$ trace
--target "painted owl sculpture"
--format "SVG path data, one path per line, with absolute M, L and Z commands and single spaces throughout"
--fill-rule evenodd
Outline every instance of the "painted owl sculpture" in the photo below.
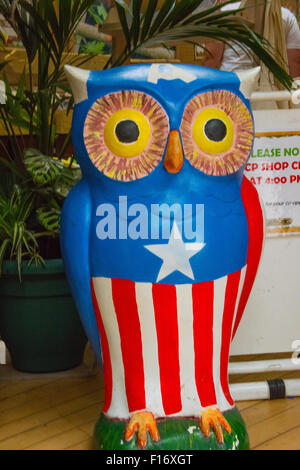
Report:
M 228 364 L 230 344 L 239 324 L 257 272 L 263 241 L 263 215 L 256 190 L 243 174 L 252 146 L 254 131 L 249 99 L 260 69 L 253 69 L 237 74 L 192 65 L 144 64 L 91 72 L 67 66 L 66 72 L 72 87 L 76 104 L 73 117 L 72 134 L 76 156 L 84 177 L 71 191 L 64 203 L 61 226 L 61 246 L 67 274 L 83 325 L 104 370 L 105 392 L 103 411 L 95 427 L 95 448 L 102 449 L 247 449 L 249 444 L 245 426 L 231 396 L 228 381 Z

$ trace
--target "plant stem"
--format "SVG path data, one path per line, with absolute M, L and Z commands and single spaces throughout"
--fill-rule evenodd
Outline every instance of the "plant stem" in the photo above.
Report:
M 70 142 L 71 138 L 71 131 L 70 131 L 65 138 L 62 146 L 59 153 L 58 157 L 61 158 L 63 157 L 64 153 L 66 150 L 66 149 Z
M 22 153 L 18 143 L 17 138 L 14 131 L 13 126 L 5 116 L 2 108 L 0 106 L 0 113 L 10 142 L 15 153 L 17 158 L 16 159 L 20 161 L 22 168 Z
M 33 124 L 34 108 L 31 108 L 29 116 L 29 145 L 32 146 L 33 138 Z M 30 96 L 33 97 L 33 85 L 32 68 L 32 64 L 27 55 L 28 65 L 29 78 L 29 82 Z
M 2 148 L 6 154 L 9 160 L 13 162 L 13 159 L 8 151 L 6 147 L 0 138 L 0 143 Z

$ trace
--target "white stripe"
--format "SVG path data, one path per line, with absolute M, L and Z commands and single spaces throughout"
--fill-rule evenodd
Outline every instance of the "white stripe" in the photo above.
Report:
M 237 312 L 238 307 L 242 291 L 244 285 L 246 270 L 247 265 L 242 268 L 241 273 L 238 290 L 237 298 L 236 302 L 235 309 L 232 326 L 231 337 L 231 342 L 232 340 L 232 336 L 233 328 L 235 323 Z
M 181 386 L 182 412 L 175 414 L 178 416 L 199 416 L 201 405 L 198 395 L 195 380 L 195 353 L 194 346 L 193 323 L 193 309 L 192 286 L 191 284 L 186 284 L 184 285 L 176 285 L 178 320 L 179 342 L 180 379 Z
M 214 281 L 214 298 L 213 321 L 213 377 L 215 388 L 217 404 L 221 411 L 224 411 L 232 407 L 228 402 L 223 392 L 220 380 L 221 351 L 222 339 L 222 325 L 224 308 L 226 288 L 228 276 L 225 276 Z
M 119 329 L 114 306 L 112 296 L 112 290 L 111 279 L 98 277 L 93 279 L 94 288 L 100 311 L 109 347 L 109 351 L 112 369 L 112 397 L 110 407 L 106 414 L 110 417 L 127 418 L 129 417 L 129 413 L 125 388 L 124 370 Z
M 155 315 L 153 303 L 152 288 L 152 283 L 135 283 L 136 299 L 138 310 L 141 331 L 145 381 L 146 409 L 150 411 L 156 416 L 164 416 L 164 411 L 162 401 L 160 382 L 160 378 L 157 337 L 155 319 Z

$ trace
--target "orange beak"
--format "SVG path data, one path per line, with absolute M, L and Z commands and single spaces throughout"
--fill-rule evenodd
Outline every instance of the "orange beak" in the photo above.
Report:
M 169 134 L 166 151 L 163 163 L 166 170 L 171 173 L 177 173 L 181 170 L 183 163 L 184 159 L 182 146 L 178 130 L 171 130 Z

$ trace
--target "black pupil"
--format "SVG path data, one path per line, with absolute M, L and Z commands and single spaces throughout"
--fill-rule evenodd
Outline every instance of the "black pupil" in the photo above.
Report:
M 222 120 L 218 119 L 212 119 L 208 121 L 207 121 L 204 127 L 205 133 L 208 139 L 213 140 L 211 141 L 219 142 L 223 140 L 226 137 L 227 131 L 225 123 Z
M 137 125 L 134 121 L 130 120 L 124 120 L 120 122 L 117 125 L 115 129 L 115 133 L 119 141 L 123 143 L 131 143 L 137 141 L 137 140 L 139 136 L 139 129 Z

